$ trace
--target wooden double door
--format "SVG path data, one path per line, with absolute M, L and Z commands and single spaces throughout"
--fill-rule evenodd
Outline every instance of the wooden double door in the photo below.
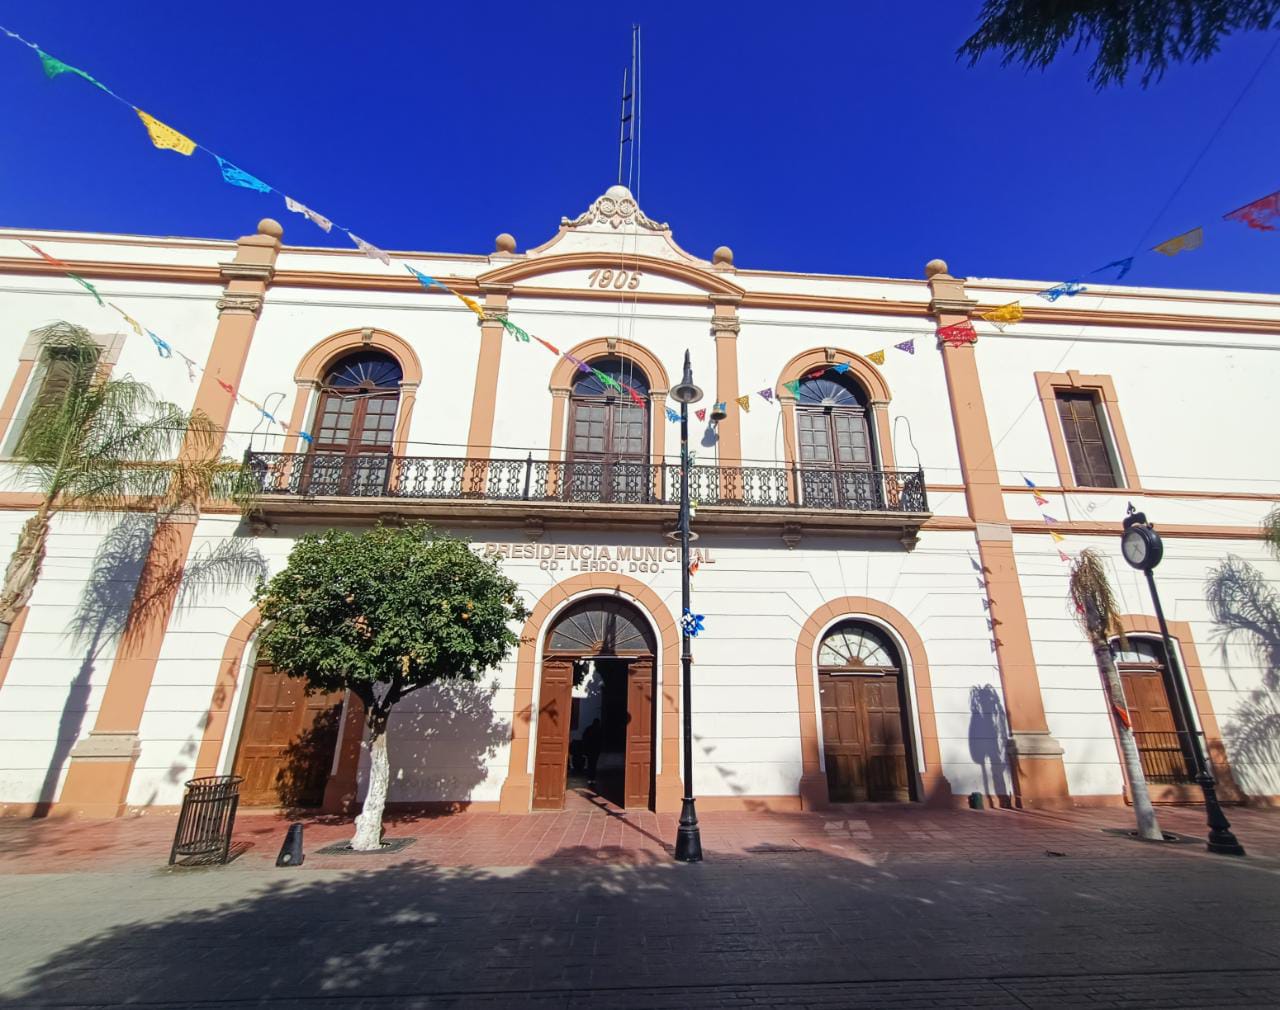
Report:
M 537 734 L 532 809 L 552 810 L 562 809 L 564 805 L 572 727 L 572 696 L 574 663 L 581 657 L 549 656 L 543 663 L 537 722 Z M 655 666 L 653 656 L 628 657 L 625 673 L 626 680 L 624 806 L 628 808 L 651 808 L 653 799 L 654 689 Z
M 1132 731 L 1145 777 L 1149 783 L 1166 785 L 1187 784 L 1194 781 L 1193 764 L 1187 752 L 1189 742 L 1171 703 L 1166 671 L 1162 666 L 1151 664 L 1120 664 L 1119 670 L 1132 725 Z
M 908 801 L 911 797 L 908 740 L 903 717 L 901 674 L 896 672 L 872 674 L 838 674 L 819 672 L 824 751 L 829 798 L 833 802 L 882 801 Z
M 306 694 L 304 681 L 276 672 L 269 664 L 261 663 L 253 671 L 233 772 L 243 777 L 241 803 L 253 806 L 315 807 L 321 805 L 337 742 L 343 693 Z

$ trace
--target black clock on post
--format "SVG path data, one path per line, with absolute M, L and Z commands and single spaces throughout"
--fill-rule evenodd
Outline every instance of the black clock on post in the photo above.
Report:
M 1209 758 L 1193 714 L 1193 703 L 1180 668 L 1156 587 L 1153 571 L 1163 557 L 1163 542 L 1143 513 L 1138 511 L 1130 504 L 1122 526 L 1121 551 L 1127 563 L 1145 574 L 1168 660 L 1175 675 L 1172 679 L 1181 721 L 1189 747 L 1188 757 L 1192 759 L 1196 782 L 1200 786 L 1204 799 L 1209 830 L 1207 845 L 1209 851 L 1221 854 L 1244 855 L 1245 851 L 1232 832 L 1218 800 Z

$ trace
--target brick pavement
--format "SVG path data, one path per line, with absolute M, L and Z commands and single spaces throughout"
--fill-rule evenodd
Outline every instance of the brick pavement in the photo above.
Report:
M 700 866 L 674 866 L 661 846 L 675 836 L 673 819 L 585 813 L 515 817 L 475 815 L 398 821 L 388 834 L 413 834 L 416 843 L 393 858 L 309 857 L 303 868 L 271 867 L 285 821 L 261 815 L 243 818 L 236 838 L 255 845 L 228 868 L 165 870 L 171 817 L 106 823 L 0 822 L 0 1006 L 184 1006 L 409 1007 L 956 1006 L 1278 1006 L 1280 996 L 1280 812 L 1230 811 L 1250 858 L 1210 857 L 1197 845 L 1151 846 L 1102 834 L 1100 827 L 1129 825 L 1125 809 L 1045 814 L 862 807 L 806 815 L 708 814 L 703 818 L 708 861 Z M 350 831 L 347 824 L 312 821 L 307 826 L 308 850 Z M 1200 832 L 1198 811 L 1162 811 L 1166 829 Z M 96 867 L 85 858 L 88 847 L 106 844 Z

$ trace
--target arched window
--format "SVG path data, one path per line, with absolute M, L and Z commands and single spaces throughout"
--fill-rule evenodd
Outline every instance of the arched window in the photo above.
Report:
M 843 620 L 824 635 L 817 655 L 824 749 L 829 796 L 833 802 L 896 800 L 910 800 L 911 780 L 907 741 L 906 706 L 900 657 L 897 648 L 885 633 L 867 621 Z
M 567 455 L 570 474 L 565 489 L 574 500 L 635 502 L 648 500 L 652 486 L 649 471 L 649 379 L 632 362 L 616 357 L 604 357 L 588 363 L 593 372 L 579 372 L 571 392 Z M 601 375 L 610 378 L 617 386 L 602 380 Z
M 360 350 L 337 358 L 324 373 L 314 426 L 308 480 L 311 494 L 377 495 L 384 491 L 390 468 L 390 456 L 400 396 L 401 366 L 391 355 L 377 350 Z
M 810 374 L 801 379 L 796 399 L 797 442 L 801 472 L 801 489 L 806 505 L 813 507 L 883 509 L 883 489 L 879 477 L 873 472 L 876 465 L 875 448 L 868 419 L 868 399 L 861 387 L 847 375 L 824 369 L 818 374 Z
M 1173 699 L 1178 696 L 1163 641 L 1129 635 L 1124 646 L 1117 639 L 1110 644 L 1123 687 L 1135 742 L 1146 779 L 1153 784 L 1184 784 L 1192 782 L 1194 764 L 1184 720 Z

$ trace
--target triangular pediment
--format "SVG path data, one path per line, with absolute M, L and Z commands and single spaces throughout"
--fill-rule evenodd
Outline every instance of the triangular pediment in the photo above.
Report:
M 710 263 L 685 251 L 674 242 L 670 226 L 666 223 L 656 221 L 646 215 L 629 189 L 621 184 L 610 187 L 583 212 L 574 217 L 563 217 L 557 234 L 548 241 L 524 254 L 529 258 L 576 253 L 619 251 L 625 245 L 625 251 L 630 254 L 708 267 Z

